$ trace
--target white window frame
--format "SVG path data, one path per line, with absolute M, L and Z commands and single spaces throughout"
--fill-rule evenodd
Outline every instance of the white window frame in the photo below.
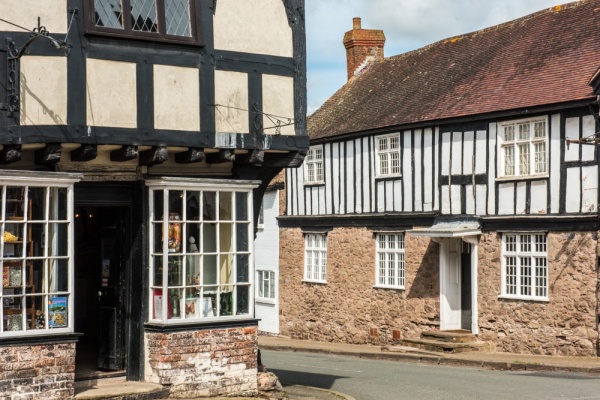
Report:
M 549 279 L 548 235 L 544 232 L 508 232 L 502 234 L 502 249 L 501 298 L 543 301 L 549 301 Z
M 256 301 L 264 303 L 275 304 L 277 296 L 276 287 L 277 282 L 276 277 L 275 271 L 271 270 L 257 269 L 256 274 Z
M 323 283 L 327 282 L 327 233 L 305 233 L 304 237 L 305 243 L 304 282 Z
M 401 177 L 401 158 L 400 133 L 395 133 L 375 137 L 376 159 L 376 175 L 378 178 L 397 177 Z
M 59 262 L 66 263 L 68 278 L 66 290 L 52 290 L 50 286 L 50 279 L 41 278 L 44 286 L 41 292 L 4 294 L 4 283 L 1 287 L 0 300 L 4 305 L 4 300 L 12 297 L 21 301 L 31 297 L 42 297 L 42 309 L 36 309 L 42 312 L 42 318 L 36 321 L 36 328 L 32 330 L 27 309 L 22 307 L 20 324 L 22 329 L 13 331 L 4 329 L 4 306 L 0 310 L 0 337 L 6 338 L 13 337 L 49 335 L 74 332 L 74 244 L 73 220 L 74 210 L 74 192 L 73 185 L 80 180 L 81 176 L 76 174 L 67 174 L 47 173 L 39 174 L 20 171 L 13 175 L 6 171 L 7 177 L 0 173 L 0 200 L 2 204 L 2 210 L 0 214 L 0 228 L 3 232 L 10 229 L 6 225 L 21 225 L 22 236 L 27 234 L 29 224 L 33 224 L 43 227 L 42 235 L 46 238 L 46 245 L 41 245 L 41 253 L 32 255 L 27 253 L 7 257 L 5 246 L 10 243 L 5 242 L 3 237 L 0 244 L 0 259 L 2 265 L 20 263 L 21 279 L 27 283 L 27 262 L 37 262 L 43 265 L 43 273 L 47 278 L 50 273 L 50 264 Z M 23 198 L 23 216 L 15 218 L 7 215 L 6 192 L 6 187 L 17 188 L 22 187 L 25 193 L 30 189 L 45 188 L 44 215 L 43 219 L 29 218 L 29 202 L 27 198 Z M 49 301 L 56 297 L 67 297 L 66 306 L 66 326 L 59 326 L 51 327 Z M 57 218 L 57 204 L 51 200 L 57 199 L 55 191 L 51 196 L 50 191 L 64 190 L 66 195 L 66 206 L 64 218 Z M 58 251 L 59 246 L 55 239 L 58 233 L 57 224 L 64 225 L 67 229 L 66 236 L 58 238 L 62 241 L 66 241 L 66 249 L 64 253 Z
M 549 148 L 549 126 L 547 116 L 533 118 L 516 120 L 499 123 L 498 140 L 498 177 L 501 179 L 547 177 L 549 174 L 549 164 L 548 160 Z M 541 148 L 544 152 L 539 152 Z
M 305 184 L 324 184 L 324 169 L 323 160 L 324 152 L 322 146 L 314 146 L 310 147 L 306 157 L 304 161 L 305 180 Z
M 405 289 L 405 244 L 406 236 L 404 232 L 378 232 L 375 234 L 376 246 L 376 259 L 375 263 L 376 269 L 376 276 L 375 287 L 380 288 L 401 289 Z
M 149 322 L 173 325 L 191 323 L 252 319 L 254 314 L 254 240 L 252 190 L 258 186 L 258 181 L 226 181 L 213 179 L 177 178 L 164 177 L 145 181 L 149 191 L 149 252 L 149 285 L 148 302 L 150 311 Z M 203 205 L 202 212 L 198 219 L 187 219 L 187 207 L 183 207 L 183 212 L 180 219 L 182 236 L 181 249 L 174 252 L 170 251 L 168 241 L 160 238 L 169 237 L 169 227 L 172 223 L 168 212 L 161 211 L 159 215 L 155 213 L 154 191 L 162 195 L 162 204 L 168 204 L 170 191 L 180 191 L 185 201 L 188 192 L 200 192 L 202 197 L 207 192 L 217 192 L 216 204 L 220 204 L 221 193 L 231 193 L 233 203 L 230 217 L 221 218 L 218 208 L 209 216 L 203 215 L 206 210 Z M 187 224 L 201 225 L 203 230 L 206 223 L 215 229 L 215 249 L 205 250 L 201 239 L 196 242 L 198 250 L 188 249 L 188 239 L 185 235 Z M 204 263 L 207 257 L 216 257 L 216 261 L 229 256 L 232 260 L 231 273 L 232 281 L 226 282 L 220 279 L 221 261 L 217 261 L 216 276 L 216 284 L 205 284 L 205 270 Z M 154 282 L 156 268 L 160 268 L 164 271 L 169 271 L 169 260 L 173 257 L 179 257 L 181 261 L 181 285 L 169 283 L 168 274 L 162 274 L 161 282 Z M 195 288 L 202 303 L 195 308 L 203 308 L 201 312 L 187 316 L 187 294 Z M 199 257 L 200 274 L 197 283 L 190 284 L 186 279 L 187 267 L 190 262 L 195 263 L 190 257 Z M 180 290 L 180 317 L 173 317 L 169 307 L 170 298 L 161 294 Z M 247 282 L 238 282 L 237 256 L 247 256 Z M 248 299 L 247 312 L 240 312 L 237 308 L 237 296 L 238 288 L 247 288 Z M 238 249 L 237 236 L 238 223 L 247 230 L 247 248 Z M 221 308 L 221 297 L 224 292 L 231 296 L 231 314 L 223 315 Z M 221 229 L 223 225 L 231 226 L 231 239 L 226 239 L 229 250 L 221 247 Z M 237 216 L 237 205 L 236 198 L 238 194 L 246 199 L 245 219 Z M 204 303 L 205 297 L 215 296 L 212 312 L 204 313 Z

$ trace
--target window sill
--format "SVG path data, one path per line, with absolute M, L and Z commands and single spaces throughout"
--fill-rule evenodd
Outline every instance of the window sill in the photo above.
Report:
M 325 182 L 323 181 L 315 181 L 313 182 L 304 182 L 304 186 L 324 186 L 325 184 Z
M 275 299 L 263 298 L 257 298 L 255 299 L 256 303 L 258 303 L 274 305 L 276 304 L 276 300 Z
M 327 283 L 327 281 L 317 280 L 313 280 L 303 279 L 302 282 L 305 283 L 319 284 L 326 285 Z
M 519 296 L 502 295 L 498 296 L 498 299 L 505 300 L 518 300 L 525 301 L 538 302 L 549 303 L 549 298 L 547 297 L 537 297 Z
M 376 289 L 384 289 L 395 290 L 399 290 L 404 291 L 406 287 L 402 286 L 398 286 L 380 285 L 374 285 L 373 288 Z
M 402 175 L 388 175 L 384 176 L 376 176 L 375 179 L 377 181 L 391 181 L 400 180 L 402 179 Z
M 498 177 L 494 180 L 497 182 L 510 182 L 528 180 L 544 180 L 549 178 L 549 174 L 542 174 L 538 175 L 531 175 L 509 176 L 504 176 Z

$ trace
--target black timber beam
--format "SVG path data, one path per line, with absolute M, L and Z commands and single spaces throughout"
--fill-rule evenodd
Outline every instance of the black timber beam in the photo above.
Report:
M 186 151 L 175 154 L 175 161 L 178 163 L 185 164 L 201 162 L 205 159 L 205 154 L 203 148 L 190 148 Z
M 73 161 L 82 162 L 86 161 L 90 161 L 96 158 L 98 154 L 97 145 L 85 144 L 70 152 L 72 162 Z
M 265 158 L 265 154 L 264 150 L 254 149 L 245 154 L 240 154 L 236 155 L 236 160 L 235 158 L 236 163 L 240 164 L 261 165 L 264 163 Z
M 35 165 L 56 165 L 60 161 L 62 153 L 62 148 L 61 144 L 57 143 L 50 143 L 42 148 L 35 151 Z
M 110 161 L 118 161 L 122 162 L 125 161 L 129 161 L 137 158 L 139 154 L 137 146 L 131 145 L 126 146 L 122 146 L 121 148 L 110 151 Z
M 139 157 L 139 165 L 142 166 L 148 166 L 148 167 L 164 163 L 168 160 L 168 150 L 166 146 L 153 146 L 152 148 L 144 151 L 140 152 Z
M 302 151 L 300 152 L 276 153 L 269 153 L 265 155 L 263 166 L 285 168 L 296 168 L 302 165 L 303 162 L 306 155 L 306 151 Z
M 22 157 L 21 145 L 4 145 L 3 149 L 0 152 L 0 164 L 9 164 L 20 161 Z

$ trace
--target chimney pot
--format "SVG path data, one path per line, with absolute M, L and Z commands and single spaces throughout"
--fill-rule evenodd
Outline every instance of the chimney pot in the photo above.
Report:
M 361 29 L 361 19 L 360 17 L 356 17 L 354 18 L 353 19 L 353 28 L 354 30 Z

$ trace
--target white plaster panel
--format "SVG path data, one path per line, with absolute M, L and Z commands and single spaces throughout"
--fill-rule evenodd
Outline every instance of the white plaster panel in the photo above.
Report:
M 449 214 L 451 213 L 450 206 L 450 190 L 448 185 L 443 185 L 440 190 L 441 196 L 440 195 L 441 199 L 440 201 L 441 205 L 441 210 L 442 214 Z
M 441 158 L 441 175 L 449 175 L 450 167 L 449 161 L 450 159 L 450 150 L 451 142 L 450 142 L 452 133 L 448 132 L 445 132 L 441 134 L 442 136 L 442 140 L 441 147 L 442 145 Z
M 291 77 L 287 77 L 271 75 L 262 75 L 263 103 L 262 109 L 264 113 L 273 115 L 279 117 L 282 126 L 279 133 L 285 135 L 295 135 L 295 125 L 293 124 L 294 116 L 294 79 Z M 264 114 L 263 121 L 264 132 L 267 134 L 277 134 L 276 126 L 276 122 Z M 292 125 L 286 125 L 291 121 Z
M 362 175 L 363 206 L 365 212 L 374 212 L 372 197 L 375 191 L 371 190 L 372 181 L 371 179 L 374 175 L 374 163 L 369 161 L 369 137 L 364 137 L 366 138 L 362 138 L 362 159 L 361 166 L 359 170 Z
M 495 193 L 496 163 L 496 157 L 497 127 L 497 123 L 489 123 L 489 131 L 488 152 L 489 156 L 487 169 L 488 179 L 488 192 L 487 215 L 494 215 L 495 213 L 496 197 Z
M 532 181 L 531 184 L 530 214 L 547 214 L 547 180 L 540 180 L 538 181 Z
M 474 151 L 475 147 L 474 138 L 475 134 L 472 130 L 464 133 L 463 168 L 463 174 L 472 174 L 474 171 Z
M 338 195 L 340 188 L 340 180 L 341 182 L 339 159 L 340 161 L 340 148 L 339 143 L 334 143 L 330 146 L 332 146 L 333 151 L 331 163 L 332 163 L 332 173 L 331 177 L 333 184 L 333 189 L 332 198 L 335 209 L 333 213 L 338 215 L 340 212 L 340 196 Z
M 500 184 L 498 187 L 498 214 L 503 215 L 510 214 L 514 214 L 514 203 L 515 187 L 514 183 L 508 183 L 504 184 Z
M 423 211 L 431 211 L 433 208 L 433 173 L 434 169 L 433 160 L 433 133 L 431 128 L 424 129 L 423 167 L 424 169 L 423 174 L 424 195 L 423 200 Z
M 579 117 L 573 117 L 571 118 L 566 118 L 565 123 L 565 139 L 570 140 L 576 140 L 580 138 L 579 125 Z M 575 161 L 579 160 L 579 153 L 581 145 L 577 144 L 573 144 L 567 147 L 565 145 L 565 161 Z
M 487 195 L 488 191 L 487 189 L 487 185 L 483 184 L 484 185 L 476 185 L 476 197 L 475 202 L 476 206 L 475 215 L 485 215 L 486 213 Z
M 305 180 L 305 168 L 297 168 L 295 169 L 297 176 L 296 181 L 299 183 L 296 189 L 296 195 L 294 199 L 298 211 L 298 215 L 306 215 L 306 211 L 304 206 L 305 202 L 306 192 L 304 184 Z
M 422 187 L 423 183 L 422 161 L 423 163 L 422 142 L 422 130 L 419 129 L 414 131 L 414 158 L 415 162 L 414 169 L 414 189 L 413 193 L 414 199 L 414 211 L 423 211 Z
M 353 157 L 353 176 L 355 176 L 353 182 L 349 182 L 349 184 L 353 185 L 353 189 L 356 194 L 355 198 L 354 205 L 355 212 L 362 212 L 363 206 L 363 192 L 364 194 L 363 185 L 363 171 L 361 171 L 362 166 L 361 159 L 363 149 L 362 148 L 363 143 L 361 139 L 356 139 L 353 144 L 355 149 Z
M 526 214 L 527 192 L 527 186 L 526 182 L 517 182 L 516 187 L 516 207 L 515 214 Z
M 487 140 L 487 131 L 477 131 L 475 134 L 475 153 L 476 157 L 475 162 L 475 174 L 482 174 L 487 172 L 487 163 L 486 165 L 487 157 Z
M 595 135 L 595 121 L 594 117 L 590 115 L 585 115 L 587 116 L 582 117 L 582 137 L 589 137 Z M 593 161 L 595 153 L 596 147 L 595 145 L 581 145 L 582 155 L 582 161 Z
M 560 124 L 561 119 L 559 114 L 552 114 L 550 121 L 550 153 L 548 158 L 550 165 L 550 185 L 549 189 L 551 196 L 550 213 L 558 213 L 560 202 L 560 179 L 561 171 L 560 167 L 562 162 L 561 151 Z
M 249 131 L 248 103 L 248 79 L 247 74 L 238 72 L 224 71 L 217 70 L 215 73 L 215 101 L 217 105 L 215 108 L 215 118 L 216 132 L 248 133 Z
M 68 27 L 68 20 L 70 16 L 67 9 L 67 0 L 4 0 L 0 2 L 0 17 L 3 19 L 31 30 L 37 26 L 38 22 L 38 17 L 40 17 L 40 25 L 44 26 L 49 32 L 50 36 L 63 40 Z M 0 31 L 14 31 L 23 32 L 19 28 L 1 21 L 0 22 Z M 36 39 L 40 41 L 46 39 Z
M 377 212 L 382 212 L 386 211 L 385 206 L 385 186 L 386 182 L 384 181 L 380 181 L 376 182 L 377 200 Z
M 63 57 L 49 57 L 28 56 L 20 58 L 20 110 L 21 125 L 65 125 L 67 120 L 67 59 Z
M 395 180 L 389 183 L 392 183 L 391 187 L 393 198 L 393 203 L 392 207 L 386 207 L 390 211 L 395 211 L 399 212 L 404 211 L 411 211 L 412 205 L 408 205 L 404 204 L 404 209 L 403 206 L 403 200 L 410 199 L 406 193 L 403 197 L 402 188 L 402 181 Z
M 189 131 L 200 131 L 200 107 L 199 70 L 196 68 L 190 68 L 161 65 L 154 65 L 154 120 L 155 128 L 160 129 L 167 129 Z
M 475 213 L 475 200 L 476 198 L 474 194 L 474 189 L 473 185 L 465 185 L 466 201 L 465 200 L 466 210 L 466 214 L 474 215 Z
M 465 155 L 462 148 L 462 140 L 463 136 L 462 132 L 454 132 L 452 136 L 451 163 L 451 175 L 458 175 L 463 174 L 462 168 L 463 158 Z
M 459 185 L 451 185 L 451 210 L 452 214 L 461 214 L 462 211 L 461 206 L 461 186 Z
M 403 131 L 404 141 L 402 151 L 402 171 L 403 173 L 401 181 L 404 187 L 404 206 L 396 209 L 398 211 L 412 211 L 413 190 L 412 163 L 412 146 L 411 131 Z M 398 191 L 400 191 L 400 185 L 398 185 Z
M 106 126 L 128 128 L 135 128 L 137 124 L 136 75 L 136 65 L 132 63 L 103 60 L 87 58 L 87 125 L 94 126 Z
M 433 145 L 434 153 L 433 151 L 434 169 L 434 180 L 433 191 L 434 189 L 433 198 L 433 210 L 440 210 L 440 202 L 439 175 L 440 166 L 439 143 L 439 139 L 440 131 L 439 127 L 435 127 L 433 138 Z
M 345 188 L 345 194 L 346 198 L 345 205 L 346 209 L 343 211 L 346 213 L 351 213 L 355 212 L 354 195 L 354 185 L 355 181 L 354 176 L 354 145 L 353 141 L 347 141 L 345 148 L 346 153 L 343 159 L 345 175 L 345 179 L 343 180 Z
M 254 0 L 250 1 L 232 0 L 218 0 L 214 17 L 214 49 L 250 53 L 265 54 L 286 57 L 293 57 L 292 28 L 289 26 L 283 0 Z
M 598 168 L 599 167 L 595 166 L 582 167 L 582 178 L 581 182 L 582 188 L 582 212 L 593 212 L 597 211 L 598 207 Z
M 401 211 L 402 207 L 401 185 L 396 183 L 396 181 L 385 181 L 385 196 L 386 200 L 385 209 L 386 212 Z
M 569 213 L 576 212 L 580 212 L 581 204 L 581 181 L 582 177 L 581 175 L 581 171 L 579 167 L 573 168 L 567 168 L 567 184 L 565 196 L 566 196 L 566 207 L 565 211 Z
M 335 178 L 332 171 L 332 161 L 331 157 L 329 157 L 332 145 L 328 143 L 324 145 L 323 150 L 324 173 L 325 187 L 325 198 L 324 196 L 325 210 L 326 214 L 332 214 L 331 197 L 332 199 L 331 187 L 330 183 Z

